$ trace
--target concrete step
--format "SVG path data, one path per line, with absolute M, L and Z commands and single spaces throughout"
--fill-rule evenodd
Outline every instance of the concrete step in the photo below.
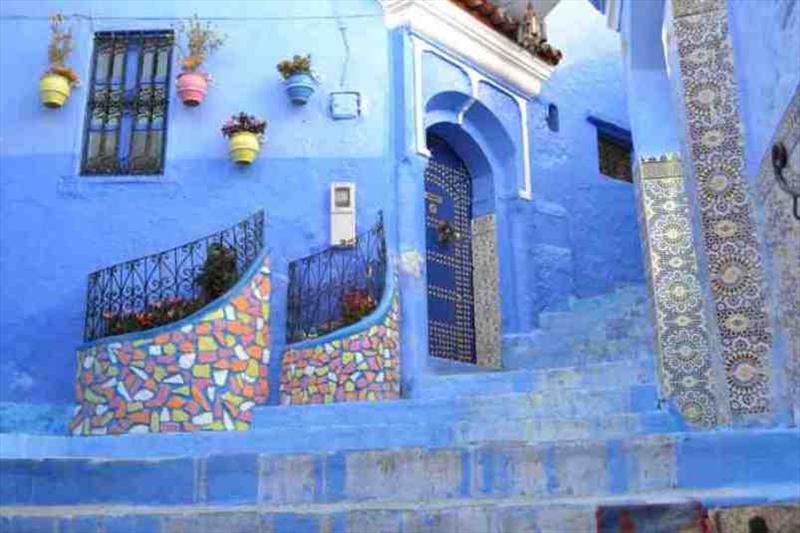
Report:
M 538 369 L 560 367 L 584 367 L 589 365 L 652 358 L 653 347 L 649 336 L 631 337 L 625 335 L 609 334 L 605 329 L 595 334 L 587 333 L 585 327 L 582 333 L 571 331 L 556 332 L 545 330 L 535 330 L 526 334 L 509 335 L 503 338 L 503 363 L 507 369 Z
M 431 374 L 421 377 L 415 388 L 414 396 L 427 399 L 438 398 L 467 397 L 549 390 L 566 387 L 573 388 L 594 389 L 608 387 L 612 385 L 620 387 L 654 384 L 655 378 L 652 361 L 648 359 L 626 359 L 618 361 L 606 362 L 580 366 L 569 366 L 567 361 L 539 368 L 510 370 L 499 372 L 484 372 L 452 374 Z
M 671 415 L 663 412 L 645 412 L 641 413 L 573 418 L 552 418 L 537 416 L 522 416 L 499 420 L 488 420 L 480 417 L 439 421 L 425 419 L 404 423 L 393 422 L 383 423 L 364 420 L 335 419 L 326 425 L 305 426 L 301 425 L 276 426 L 242 432 L 209 432 L 201 434 L 171 434 L 104 436 L 85 438 L 40 436 L 10 434 L 0 435 L 0 450 L 6 458 L 91 457 L 112 460 L 125 458 L 148 457 L 201 456 L 217 453 L 316 453 L 320 452 L 429 446 L 455 446 L 502 440 L 530 443 L 572 439 L 623 437 L 627 434 L 666 433 L 682 429 L 681 423 Z
M 425 398 L 369 403 L 341 403 L 322 405 L 294 406 L 273 406 L 259 407 L 254 410 L 254 429 L 282 428 L 296 426 L 308 427 L 329 425 L 336 420 L 352 424 L 368 423 L 375 424 L 415 424 L 424 419 L 432 424 L 448 424 L 455 420 L 467 420 L 490 423 L 495 420 L 519 418 L 595 417 L 630 412 L 655 411 L 658 407 L 656 387 L 651 384 L 631 387 L 615 387 L 590 389 L 580 388 L 552 388 L 529 393 L 507 393 L 490 395 L 458 396 L 447 398 Z
M 411 533 L 595 533 L 598 529 L 596 514 L 598 508 L 625 508 L 629 513 L 654 517 L 648 524 L 677 530 L 688 522 L 686 510 L 696 510 L 693 501 L 709 509 L 749 505 L 757 501 L 760 505 L 791 506 L 797 486 L 781 484 L 718 490 L 671 490 L 648 492 L 631 496 L 565 497 L 541 501 L 535 496 L 482 499 L 463 498 L 423 502 L 394 502 L 370 501 L 343 504 L 291 505 L 259 504 L 255 505 L 169 506 L 143 508 L 124 506 L 78 506 L 43 508 L 0 508 L 0 531 L 11 533 L 59 532 L 68 533 L 394 533 L 401 531 Z M 671 513 L 672 521 L 663 519 L 665 511 Z M 655 502 L 662 506 L 660 511 L 653 508 Z
M 176 457 L 102 460 L 95 458 L 0 459 L 0 515 L 7 509 L 31 506 L 97 506 L 120 505 L 143 506 L 307 505 L 367 502 L 382 502 L 386 507 L 402 502 L 445 502 L 449 500 L 489 500 L 495 498 L 535 498 L 541 502 L 563 498 L 594 498 L 625 494 L 629 496 L 652 491 L 733 489 L 766 485 L 791 485 L 800 490 L 800 433 L 795 430 L 745 430 L 741 431 L 653 435 L 539 443 L 499 442 L 449 447 L 422 446 L 385 449 L 290 454 L 234 453 Z

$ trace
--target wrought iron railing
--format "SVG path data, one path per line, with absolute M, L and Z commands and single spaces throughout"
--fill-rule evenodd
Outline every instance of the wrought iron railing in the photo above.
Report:
M 339 329 L 356 321 L 378 305 L 383 295 L 386 280 L 387 258 L 384 227 L 382 213 L 379 213 L 378 221 L 371 229 L 358 235 L 350 247 L 332 247 L 307 257 L 293 261 L 289 265 L 289 281 L 287 299 L 287 319 L 286 338 L 289 343 L 315 338 Z
M 84 340 L 89 341 L 116 334 L 142 330 L 180 319 L 195 311 L 220 294 L 209 294 L 209 284 L 203 282 L 210 270 L 209 251 L 227 267 L 214 287 L 231 287 L 251 265 L 263 248 L 264 212 L 259 211 L 237 224 L 221 231 L 171 249 L 99 270 L 90 274 L 88 280 Z

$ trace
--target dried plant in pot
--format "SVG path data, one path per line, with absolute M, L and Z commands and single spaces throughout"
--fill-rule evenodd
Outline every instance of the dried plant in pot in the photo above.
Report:
M 182 56 L 180 62 L 182 71 L 177 78 L 177 92 L 183 103 L 188 106 L 193 107 L 200 105 L 204 99 L 211 79 L 210 75 L 201 69 L 207 58 L 224 44 L 227 36 L 209 22 L 202 23 L 195 14 L 195 16 L 182 22 L 175 26 L 180 38 L 176 42 L 176 46 Z
M 50 16 L 50 28 L 51 34 L 48 52 L 49 66 L 40 79 L 39 84 L 39 91 L 41 100 L 44 106 L 50 108 L 59 108 L 63 106 L 70 94 L 72 88 L 79 84 L 79 78 L 76 72 L 65 64 L 66 60 L 72 51 L 72 28 L 64 28 L 64 17 L 60 14 Z
M 305 105 L 315 91 L 317 79 L 311 68 L 311 55 L 302 56 L 295 55 L 291 60 L 285 60 L 278 63 L 277 68 L 285 82 L 286 91 L 291 101 L 296 105 Z
M 240 165 L 249 165 L 255 160 L 265 139 L 266 121 L 255 116 L 242 112 L 233 116 L 224 123 L 221 129 L 223 136 L 229 139 L 229 154 L 232 161 Z

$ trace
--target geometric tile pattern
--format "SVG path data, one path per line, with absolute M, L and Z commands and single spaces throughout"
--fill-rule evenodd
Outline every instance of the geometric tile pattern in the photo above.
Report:
M 765 246 L 769 265 L 775 281 L 777 319 L 786 339 L 787 349 L 786 374 L 788 378 L 789 395 L 796 412 L 800 414 L 800 222 L 792 216 L 792 197 L 781 189 L 775 177 L 771 154 L 771 146 L 777 142 L 783 143 L 789 155 L 788 164 L 783 173 L 787 180 L 792 179 L 800 186 L 800 88 L 798 88 L 762 162 L 758 180 L 758 195 L 763 213 Z
M 715 394 L 709 336 L 703 305 L 696 257 L 693 244 L 689 209 L 680 160 L 676 157 L 642 160 L 639 169 L 640 195 L 644 209 L 644 229 L 646 236 L 649 272 L 655 315 L 660 377 L 665 396 L 673 399 L 687 422 L 694 426 L 708 428 L 719 424 L 719 409 Z
M 719 333 L 731 416 L 738 417 L 766 414 L 770 409 L 769 396 L 771 373 L 772 332 L 766 305 L 762 260 L 754 218 L 743 173 L 743 138 L 726 4 L 723 0 L 675 0 L 674 38 L 676 43 L 684 109 L 688 131 L 687 143 L 702 228 L 703 246 L 707 261 L 710 286 Z
M 146 331 L 115 340 L 109 337 L 79 351 L 75 391 L 78 405 L 69 428 L 73 435 L 97 435 L 131 433 L 188 432 L 203 430 L 244 430 L 250 427 L 253 406 L 266 403 L 269 391 L 267 370 L 270 357 L 269 319 L 270 313 L 270 265 L 268 257 L 245 286 L 238 292 L 223 300 L 204 314 L 181 325 L 162 328 L 157 335 Z
M 399 297 L 395 294 L 391 308 L 381 323 L 347 337 L 297 350 L 290 349 L 283 354 L 280 390 L 280 400 L 282 405 L 296 405 L 359 401 L 369 401 L 398 399 L 400 394 L 399 321 L 400 314 Z
M 477 366 L 493 368 L 501 368 L 501 363 L 499 280 L 499 274 L 496 235 L 496 219 L 494 214 L 487 214 L 472 219 L 472 247 L 474 310 Z

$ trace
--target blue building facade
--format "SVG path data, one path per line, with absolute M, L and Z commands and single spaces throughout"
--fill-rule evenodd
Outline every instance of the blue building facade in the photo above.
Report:
M 7 1 L 0 5 L 0 69 L 6 72 L 0 102 L 0 530 L 125 531 L 616 531 L 625 527 L 732 531 L 757 517 L 774 529 L 800 524 L 800 356 L 797 302 L 800 227 L 775 173 L 771 147 L 782 142 L 789 185 L 798 172 L 800 11 L 797 1 L 611 0 L 512 2 L 457 0 L 322 0 L 203 2 Z M 176 48 L 152 77 L 167 88 L 162 123 L 163 167 L 157 174 L 86 174 L 84 154 L 93 123 L 90 109 L 102 104 L 99 45 L 158 33 L 172 39 L 177 24 L 195 15 L 228 36 L 202 66 L 214 78 L 200 106 L 183 105 L 177 87 L 181 56 Z M 67 62 L 83 80 L 60 109 L 43 108 L 35 83 L 47 67 L 48 14 L 61 11 L 75 47 Z M 241 111 L 267 119 L 265 139 L 253 164 L 234 165 L 220 126 Z M 311 55 L 315 92 L 304 106 L 291 103 L 275 64 L 305 53 Z M 205 284 L 214 253 L 231 253 L 236 276 L 212 296 Z M 142 78 L 149 60 L 128 45 L 123 76 Z M 189 310 L 142 328 L 167 302 Z M 143 123 L 126 118 L 131 137 Z

